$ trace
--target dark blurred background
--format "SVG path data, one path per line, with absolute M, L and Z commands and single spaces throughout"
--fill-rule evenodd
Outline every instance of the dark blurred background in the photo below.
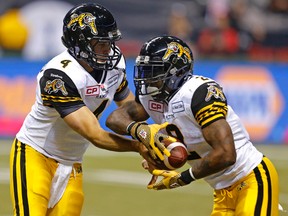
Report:
M 116 18 L 123 37 L 119 44 L 125 55 L 129 57 L 135 56 L 143 42 L 154 36 L 161 34 L 172 34 L 177 36 L 189 43 L 193 49 L 195 56 L 199 58 L 220 58 L 268 61 L 288 61 L 288 0 L 160 0 L 99 0 L 97 1 L 81 1 L 85 2 L 96 2 L 108 8 Z M 63 47 L 60 40 L 62 29 L 62 20 L 67 11 L 74 5 L 79 4 L 77 0 L 57 1 L 1 0 L 0 7 L 0 56 L 20 55 L 28 59 L 37 59 L 48 58 L 58 53 Z

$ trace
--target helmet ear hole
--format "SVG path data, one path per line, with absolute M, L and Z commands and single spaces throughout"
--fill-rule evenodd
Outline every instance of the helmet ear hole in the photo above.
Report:
M 177 62 L 177 57 L 175 57 L 170 61 L 174 64 L 178 63 Z

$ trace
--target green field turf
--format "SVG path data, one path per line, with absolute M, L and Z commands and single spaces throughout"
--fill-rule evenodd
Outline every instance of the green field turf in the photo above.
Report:
M 202 180 L 197 181 L 188 186 L 172 190 L 158 191 L 153 191 L 146 189 L 146 185 L 150 179 L 150 175 L 146 171 L 141 168 L 141 159 L 139 155 L 135 153 L 114 153 L 90 147 L 86 153 L 83 166 L 84 178 L 84 187 L 85 199 L 82 216 L 180 216 L 208 216 L 212 207 L 212 190 L 209 185 Z M 259 149 L 274 162 L 279 173 L 280 183 L 280 203 L 284 209 L 288 209 L 288 146 L 260 145 L 256 147 Z M 0 216 L 12 215 L 12 210 L 9 192 L 9 153 L 11 141 L 0 140 Z M 286 212 L 280 212 L 280 215 L 288 215 Z

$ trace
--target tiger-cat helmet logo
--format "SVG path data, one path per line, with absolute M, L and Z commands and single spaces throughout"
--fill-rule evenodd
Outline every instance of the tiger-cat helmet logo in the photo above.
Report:
M 90 13 L 83 13 L 79 15 L 75 14 L 73 14 L 70 21 L 67 25 L 68 28 L 71 28 L 72 31 L 76 31 L 78 25 L 81 29 L 81 30 L 85 29 L 87 26 L 91 29 L 91 33 L 94 35 L 97 35 L 98 33 L 97 26 L 96 28 L 95 20 L 96 18 Z
M 187 63 L 187 60 L 190 64 L 192 61 L 192 60 L 189 49 L 186 47 L 184 47 L 180 44 L 176 42 L 172 42 L 167 45 L 167 50 L 163 57 L 163 61 L 165 62 L 169 60 L 169 58 L 173 55 L 177 55 L 178 59 L 182 59 L 184 63 Z

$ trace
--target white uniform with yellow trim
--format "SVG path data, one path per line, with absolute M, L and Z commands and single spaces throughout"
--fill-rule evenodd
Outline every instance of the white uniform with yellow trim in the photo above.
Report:
M 211 149 L 211 146 L 206 143 L 201 131 L 201 125 L 197 121 L 191 109 L 191 100 L 194 98 L 195 91 L 202 85 L 206 83 L 215 83 L 214 81 L 208 78 L 195 75 L 189 80 L 170 99 L 168 104 L 158 102 L 153 100 L 152 96 L 139 96 L 139 100 L 152 119 L 158 124 L 163 123 L 166 121 L 171 124 L 166 127 L 167 132 L 177 137 L 181 134 L 189 152 L 191 158 L 188 162 L 192 167 L 194 159 L 205 156 Z M 241 123 L 240 120 L 231 107 L 227 104 L 227 112 L 226 119 L 232 130 L 235 146 L 237 153 L 237 159 L 235 164 L 226 169 L 205 178 L 206 181 L 215 189 L 220 189 L 225 188 L 233 184 L 247 175 L 261 162 L 263 155 L 252 144 L 249 139 L 249 135 Z M 205 98 L 208 102 L 213 97 L 222 97 L 214 92 L 208 90 Z M 213 121 L 213 116 L 206 121 Z M 193 101 L 192 103 L 198 103 L 198 101 Z M 203 106 L 203 109 L 208 109 L 207 107 Z M 201 123 L 206 125 L 206 122 Z
M 27 116 L 21 129 L 17 135 L 17 139 L 22 142 L 29 145 L 41 153 L 60 162 L 61 163 L 70 165 L 74 163 L 81 162 L 83 155 L 89 144 L 87 140 L 70 128 L 64 121 L 56 110 L 48 106 L 44 106 L 39 85 L 37 84 L 36 101 L 32 108 L 31 112 Z M 125 62 L 123 56 L 117 67 L 119 69 L 114 69 L 108 72 L 105 78 L 104 82 L 99 83 L 85 70 L 79 64 L 67 51 L 65 51 L 51 60 L 42 70 L 37 77 L 38 84 L 43 75 L 43 71 L 50 68 L 62 71 L 72 80 L 76 87 L 81 98 L 71 97 L 62 88 L 55 89 L 51 86 L 46 85 L 46 87 L 51 89 L 46 91 L 60 91 L 58 92 L 63 98 L 63 100 L 77 100 L 82 99 L 86 106 L 93 112 L 98 112 L 97 117 L 99 118 L 104 110 L 112 101 L 116 91 L 119 87 L 125 76 Z M 51 83 L 61 79 L 58 74 L 53 74 L 53 71 L 50 75 Z

